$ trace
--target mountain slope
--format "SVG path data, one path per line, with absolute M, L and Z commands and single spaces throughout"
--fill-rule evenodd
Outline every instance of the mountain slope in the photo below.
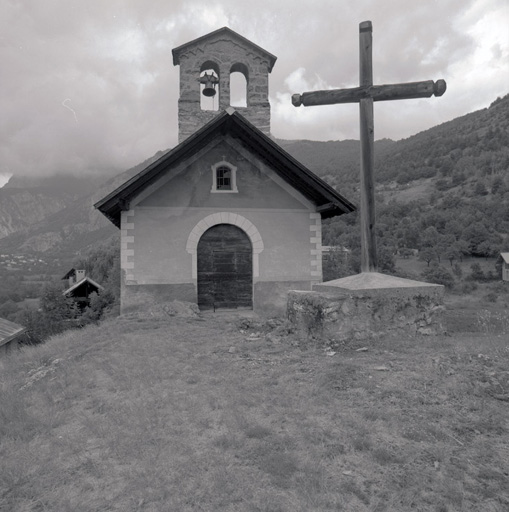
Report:
M 101 214 L 94 208 L 93 204 L 130 178 L 142 170 L 153 161 L 160 157 L 163 152 L 158 152 L 156 155 L 132 168 L 100 185 L 87 186 L 94 191 L 84 196 L 60 201 L 53 211 L 28 226 L 24 225 L 16 231 L 5 237 L 0 239 L 0 253 L 37 253 L 55 254 L 64 259 L 72 259 L 81 251 L 118 233 L 117 229 Z M 35 208 L 37 204 L 50 202 L 44 197 L 40 198 L 40 203 L 36 199 L 32 189 L 27 189 L 29 196 L 30 205 Z M 54 191 L 55 196 L 60 197 L 58 191 Z M 93 184 L 97 177 L 89 182 Z
M 98 185 L 101 181 L 96 177 L 80 177 L 58 175 L 47 177 L 19 177 L 13 176 L 5 186 L 0 189 L 0 239 L 12 233 L 26 230 L 31 226 L 40 222 L 57 212 L 72 204 L 81 197 L 90 194 Z
M 400 141 L 380 140 L 375 143 L 375 177 L 379 202 L 394 200 L 406 203 L 420 199 L 444 209 L 453 209 L 459 219 L 480 220 L 486 216 L 485 224 L 499 231 L 505 229 L 509 214 L 509 95 L 498 99 L 488 108 L 463 116 Z M 0 223 L 5 237 L 0 239 L 0 253 L 27 252 L 66 253 L 73 254 L 118 232 L 111 224 L 92 207 L 94 203 L 161 156 L 161 152 L 96 188 L 94 192 L 79 198 L 70 196 L 69 188 L 65 191 L 45 187 L 26 189 L 8 188 L 0 189 Z M 294 141 L 280 140 L 279 145 L 354 202 L 358 202 L 360 145 L 358 140 L 320 142 L 305 140 Z M 486 203 L 490 205 L 489 212 L 485 211 Z M 467 216 L 462 208 L 469 209 Z M 503 221 L 496 226 L 496 219 Z

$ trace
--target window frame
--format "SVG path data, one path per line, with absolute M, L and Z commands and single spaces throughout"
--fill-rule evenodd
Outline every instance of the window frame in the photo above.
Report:
M 211 166 L 212 176 L 212 184 L 211 193 L 238 193 L 236 178 L 237 167 L 226 161 L 223 160 Z M 221 168 L 225 168 L 229 169 L 231 173 L 230 180 L 231 188 L 227 189 L 218 189 L 218 172 Z

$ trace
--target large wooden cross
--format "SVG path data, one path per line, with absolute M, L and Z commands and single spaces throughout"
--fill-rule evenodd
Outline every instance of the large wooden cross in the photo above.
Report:
M 446 89 L 446 84 L 444 80 L 418 82 L 399 84 L 373 85 L 372 60 L 372 21 L 366 21 L 359 24 L 360 60 L 360 86 L 355 88 L 307 92 L 300 94 L 294 94 L 291 99 L 294 106 L 311 106 L 358 102 L 360 106 L 361 175 L 360 184 L 361 258 L 361 272 L 376 272 L 378 266 L 375 233 L 374 144 L 373 101 L 379 101 L 401 99 L 408 99 L 443 95 Z

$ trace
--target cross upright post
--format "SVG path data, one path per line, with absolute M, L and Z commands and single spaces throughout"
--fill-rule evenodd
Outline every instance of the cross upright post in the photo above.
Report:
M 397 99 L 408 99 L 443 95 L 446 89 L 446 84 L 444 80 L 382 85 L 378 86 L 373 85 L 372 58 L 372 21 L 364 21 L 359 24 L 359 52 L 360 86 L 355 88 L 308 92 L 301 94 L 294 94 L 291 99 L 294 106 L 311 106 L 358 102 L 360 113 L 360 136 L 361 150 L 360 199 L 361 255 L 361 272 L 377 272 L 378 266 L 375 231 L 375 219 L 374 152 L 374 125 L 373 102 Z
M 377 272 L 377 253 L 375 232 L 374 227 L 376 218 L 375 207 L 374 162 L 374 117 L 373 98 L 369 96 L 359 100 L 361 153 L 360 200 L 361 246 L 361 272 Z M 360 24 L 359 43 L 359 75 L 361 87 L 371 87 L 373 83 L 372 62 L 372 26 L 370 20 Z

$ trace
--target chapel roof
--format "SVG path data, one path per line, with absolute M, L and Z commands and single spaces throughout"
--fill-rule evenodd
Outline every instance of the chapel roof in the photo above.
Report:
M 505 263 L 509 264 L 509 252 L 504 252 L 506 253 L 500 253 L 500 254 L 503 259 Z
M 227 27 L 223 27 L 186 43 L 177 47 L 172 50 L 173 60 L 173 65 L 179 65 L 181 55 L 190 49 L 201 44 L 210 39 L 214 39 L 220 36 L 225 36 L 229 39 L 235 39 L 239 40 L 244 44 L 268 58 L 269 62 L 269 71 L 270 73 L 277 59 L 277 57 L 262 48 L 236 32 Z
M 253 125 L 231 107 L 218 114 L 215 118 L 164 155 L 94 205 L 100 211 L 116 226 L 120 227 L 121 211 L 128 210 L 130 201 L 163 176 L 167 170 L 194 155 L 197 151 L 219 135 L 230 134 L 250 151 L 266 161 L 277 174 L 314 204 L 323 218 L 328 218 L 352 212 L 357 208 L 333 188 L 285 151 L 279 145 Z

